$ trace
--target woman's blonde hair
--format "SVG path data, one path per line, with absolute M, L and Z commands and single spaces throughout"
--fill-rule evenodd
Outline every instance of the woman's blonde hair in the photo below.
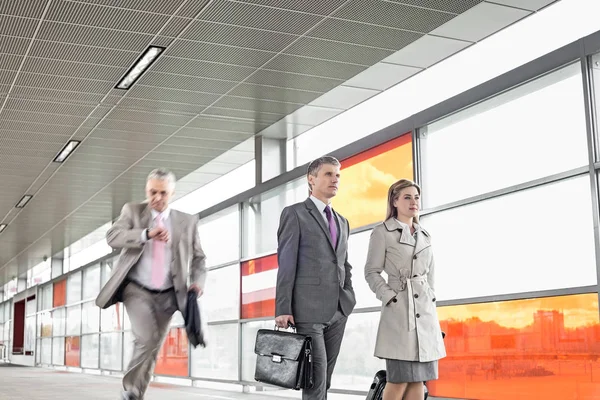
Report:
M 394 206 L 394 201 L 399 197 L 401 190 L 411 187 L 415 187 L 417 190 L 420 197 L 421 193 L 421 188 L 414 182 L 410 180 L 406 179 L 400 179 L 400 180 L 391 185 L 388 191 L 388 196 L 387 211 L 386 220 L 392 218 L 397 218 L 397 210 Z M 418 224 L 418 216 L 414 217 L 414 222 Z

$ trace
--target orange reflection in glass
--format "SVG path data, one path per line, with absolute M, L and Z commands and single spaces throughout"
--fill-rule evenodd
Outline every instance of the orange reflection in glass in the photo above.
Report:
M 332 200 L 333 209 L 348 219 L 351 230 L 357 228 L 381 221 L 385 218 L 387 206 L 387 192 L 391 184 L 402 178 L 413 179 L 412 143 L 410 132 L 397 138 L 345 160 L 341 161 L 342 167 L 339 193 Z
M 65 365 L 73 367 L 80 367 L 80 337 L 65 337 Z
M 64 306 L 66 303 L 66 279 L 53 283 L 53 307 L 57 307 Z
M 184 328 L 172 328 L 167 335 L 158 355 L 155 369 L 155 373 L 159 375 L 180 376 L 188 376 L 188 365 L 189 361 L 188 342 L 187 335 Z
M 445 341 L 448 356 L 439 362 L 439 380 L 429 382 L 428 387 L 433 396 L 442 397 L 493 400 L 507 399 L 582 400 L 600 399 L 600 330 L 598 294 L 586 294 L 468 305 L 440 307 L 438 313 L 442 328 L 447 334 Z
M 272 279 L 273 275 L 272 271 L 278 268 L 277 254 L 246 261 L 241 264 L 241 273 L 242 277 L 241 284 L 242 291 L 241 296 L 241 318 L 245 319 L 274 316 L 275 312 L 275 283 Z M 252 281 L 252 288 L 247 283 L 250 278 Z

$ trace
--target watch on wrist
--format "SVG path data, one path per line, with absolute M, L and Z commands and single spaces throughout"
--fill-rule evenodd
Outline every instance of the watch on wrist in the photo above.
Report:
M 149 228 L 146 228 L 145 230 L 146 240 L 150 240 L 149 233 L 150 229 L 149 231 Z

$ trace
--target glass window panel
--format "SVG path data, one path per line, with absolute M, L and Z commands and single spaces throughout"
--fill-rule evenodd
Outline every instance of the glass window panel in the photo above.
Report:
M 108 308 L 101 310 L 101 331 L 105 332 L 122 330 L 123 312 L 122 313 L 123 308 L 122 303 L 118 303 Z
M 595 100 L 596 124 L 596 129 L 598 129 L 598 124 L 597 122 L 600 117 L 600 63 L 600 53 L 596 53 L 592 58 L 592 62 L 591 64 L 592 68 L 591 77 L 593 85 L 593 93 Z M 597 162 L 600 158 L 600 154 L 598 154 L 598 149 L 597 149 L 596 160 Z
M 99 332 L 100 322 L 100 309 L 93 302 L 89 302 L 82 305 L 82 333 L 94 333 Z
M 521 183 L 582 166 L 588 164 L 585 117 L 580 64 L 576 63 L 528 83 L 427 126 L 422 131 L 420 147 L 422 158 L 423 195 L 424 207 L 429 208 Z
M 101 349 L 100 368 L 109 370 L 120 371 L 122 367 L 121 365 L 122 357 L 122 333 L 109 333 L 101 335 Z
M 81 327 L 82 321 L 82 314 L 80 304 L 75 306 L 69 307 L 67 309 L 67 330 L 66 334 L 69 336 L 75 336 L 80 334 Z
M 332 200 L 332 207 L 349 221 L 350 229 L 354 229 L 384 220 L 387 208 L 387 194 L 389 187 L 400 178 L 413 179 L 412 144 L 410 132 L 395 139 L 340 162 L 342 167 L 338 193 Z
M 65 364 L 65 346 L 64 337 L 54 337 L 52 344 L 52 364 L 55 365 L 61 366 Z
M 489 303 L 439 307 L 438 312 L 442 328 L 447 334 L 445 341 L 447 357 L 441 360 L 439 366 L 439 380 L 428 382 L 432 396 L 447 398 L 483 398 L 492 400 L 524 398 L 538 398 L 546 400 L 580 399 L 595 398 L 600 392 L 600 381 L 595 372 L 600 366 L 600 352 L 597 336 L 600 329 L 597 293 Z
M 242 360 L 242 380 L 249 381 L 254 381 L 254 375 L 256 364 L 256 355 L 254 352 L 254 348 L 256 339 L 256 335 L 259 329 L 273 329 L 274 325 L 273 320 L 269 320 L 265 321 L 255 321 L 242 324 L 242 352 L 241 356 Z M 363 347 L 362 343 L 360 348 Z
M 123 359 L 123 366 L 126 367 L 128 366 L 132 357 L 133 350 L 134 348 L 134 337 L 132 331 L 127 331 L 129 332 L 124 332 L 124 336 Z
M 79 335 L 74 337 L 65 337 L 65 365 L 73 367 L 80 367 L 80 339 Z
M 66 313 L 65 308 L 60 308 L 52 311 L 52 323 L 53 325 L 52 330 L 53 336 L 64 336 L 66 328 Z
M 36 300 L 34 297 L 34 299 L 26 301 L 26 315 L 29 316 L 34 315 L 36 312 Z
M 422 217 L 422 225 L 431 233 L 435 260 L 435 288 L 438 300 L 444 300 L 575 287 L 597 284 L 593 224 L 589 178 L 583 176 L 518 192 L 511 194 L 429 215 Z M 568 207 L 568 219 L 562 224 L 552 215 Z M 577 240 L 566 240 L 566 233 L 577 233 Z
M 0 304 L 0 323 L 3 323 L 5 321 L 4 310 L 4 304 Z
M 86 335 L 82 336 L 81 341 L 81 367 L 84 368 L 94 368 L 94 369 L 99 367 L 99 335 Z
M 369 313 L 361 313 L 351 314 L 347 322 L 342 344 L 332 379 L 332 388 L 348 390 L 359 390 L 363 391 L 370 386 L 374 375 L 378 370 L 385 369 L 385 362 L 373 356 L 376 336 L 379 323 L 380 312 L 371 312 Z
M 254 197 L 243 204 L 244 210 L 244 227 L 243 236 L 244 238 L 243 249 L 244 258 L 275 251 L 277 247 L 277 231 L 281 212 L 284 207 L 306 199 L 308 195 L 308 189 L 306 178 L 303 177 L 270 191 Z
M 53 321 L 52 318 L 52 312 L 43 312 L 45 313 L 40 313 L 38 317 L 38 322 L 40 326 L 39 330 L 39 334 L 43 337 L 48 337 L 52 336 Z
M 85 269 L 83 273 L 84 273 L 83 286 L 83 299 L 88 299 L 96 297 L 99 292 L 100 288 L 101 278 L 101 273 L 100 266 L 101 265 L 97 264 L 92 266 Z
M 106 284 L 110 277 L 112 272 L 113 266 L 113 260 L 107 260 L 100 265 L 102 265 L 101 270 L 102 268 L 102 282 L 101 287 L 102 287 Z
M 242 300 L 241 315 L 241 319 L 247 319 L 263 317 L 274 317 L 275 311 L 275 302 L 277 271 L 278 266 L 277 261 L 277 255 L 276 254 L 246 261 L 241 264 L 241 279 L 242 289 L 241 302 Z
M 199 234 L 202 247 L 207 257 L 206 261 L 208 267 L 218 265 L 224 264 L 228 262 L 240 260 L 240 221 L 239 206 L 236 205 L 227 209 L 203 219 L 199 223 Z
M 0 343 L 4 342 L 3 341 L 4 335 L 4 331 L 3 324 L 0 324 Z
M 36 317 L 35 315 L 27 317 L 25 321 L 25 329 L 24 352 L 32 352 L 35 350 L 36 336 Z
M 52 363 L 52 339 L 50 338 L 46 338 L 41 340 L 41 363 L 47 365 L 53 364 Z
M 57 307 L 64 306 L 66 303 L 66 279 L 53 283 L 53 307 Z
M 233 265 L 209 271 L 207 275 L 207 280 L 204 294 L 200 299 L 201 307 L 209 321 L 230 320 L 239 319 L 240 287 L 240 269 L 238 263 Z
M 227 324 L 225 325 L 209 325 L 206 331 L 206 339 L 209 344 L 206 348 L 198 347 L 192 350 L 191 373 L 193 377 L 198 377 L 216 379 L 223 379 L 238 380 L 238 345 L 239 335 L 238 324 Z M 251 380 L 254 379 L 253 370 Z
M 41 299 L 39 311 L 49 309 L 53 307 L 52 303 L 53 293 L 53 286 L 52 284 L 48 284 L 44 286 L 43 285 L 41 292 Z
M 370 237 L 372 230 L 370 230 L 351 235 L 348 242 L 348 260 L 352 267 L 352 282 L 356 297 L 357 303 L 355 309 L 367 307 L 380 306 L 381 302 L 376 297 L 369 287 L 365 279 L 364 272 Z M 387 276 L 384 271 L 382 275 L 387 281 Z
M 72 274 L 68 277 L 67 288 L 67 304 L 72 304 L 76 302 L 81 301 L 82 287 L 82 275 L 80 271 L 76 273 Z
M 41 358 L 42 354 L 41 352 L 42 342 L 41 340 L 37 340 L 36 343 L 35 362 L 36 365 L 39 365 L 41 362 Z M 0 341 L 1 343 L 1 339 Z
M 168 333 L 159 352 L 154 373 L 158 375 L 181 376 L 188 376 L 188 343 L 187 334 L 184 328 L 172 328 Z

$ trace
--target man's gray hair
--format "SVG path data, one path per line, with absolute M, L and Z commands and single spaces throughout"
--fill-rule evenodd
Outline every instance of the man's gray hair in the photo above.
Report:
M 335 157 L 331 156 L 323 156 L 316 159 L 311 162 L 308 167 L 307 174 L 307 178 L 309 174 L 316 177 L 321 167 L 326 164 L 337 166 L 341 166 L 341 164 Z M 308 182 L 309 192 L 313 190 Z
M 165 168 L 159 168 L 152 170 L 149 174 L 146 181 L 149 181 L 153 179 L 160 180 L 166 180 L 168 181 L 170 186 L 174 189 L 175 187 L 176 181 L 176 177 L 174 173 Z

